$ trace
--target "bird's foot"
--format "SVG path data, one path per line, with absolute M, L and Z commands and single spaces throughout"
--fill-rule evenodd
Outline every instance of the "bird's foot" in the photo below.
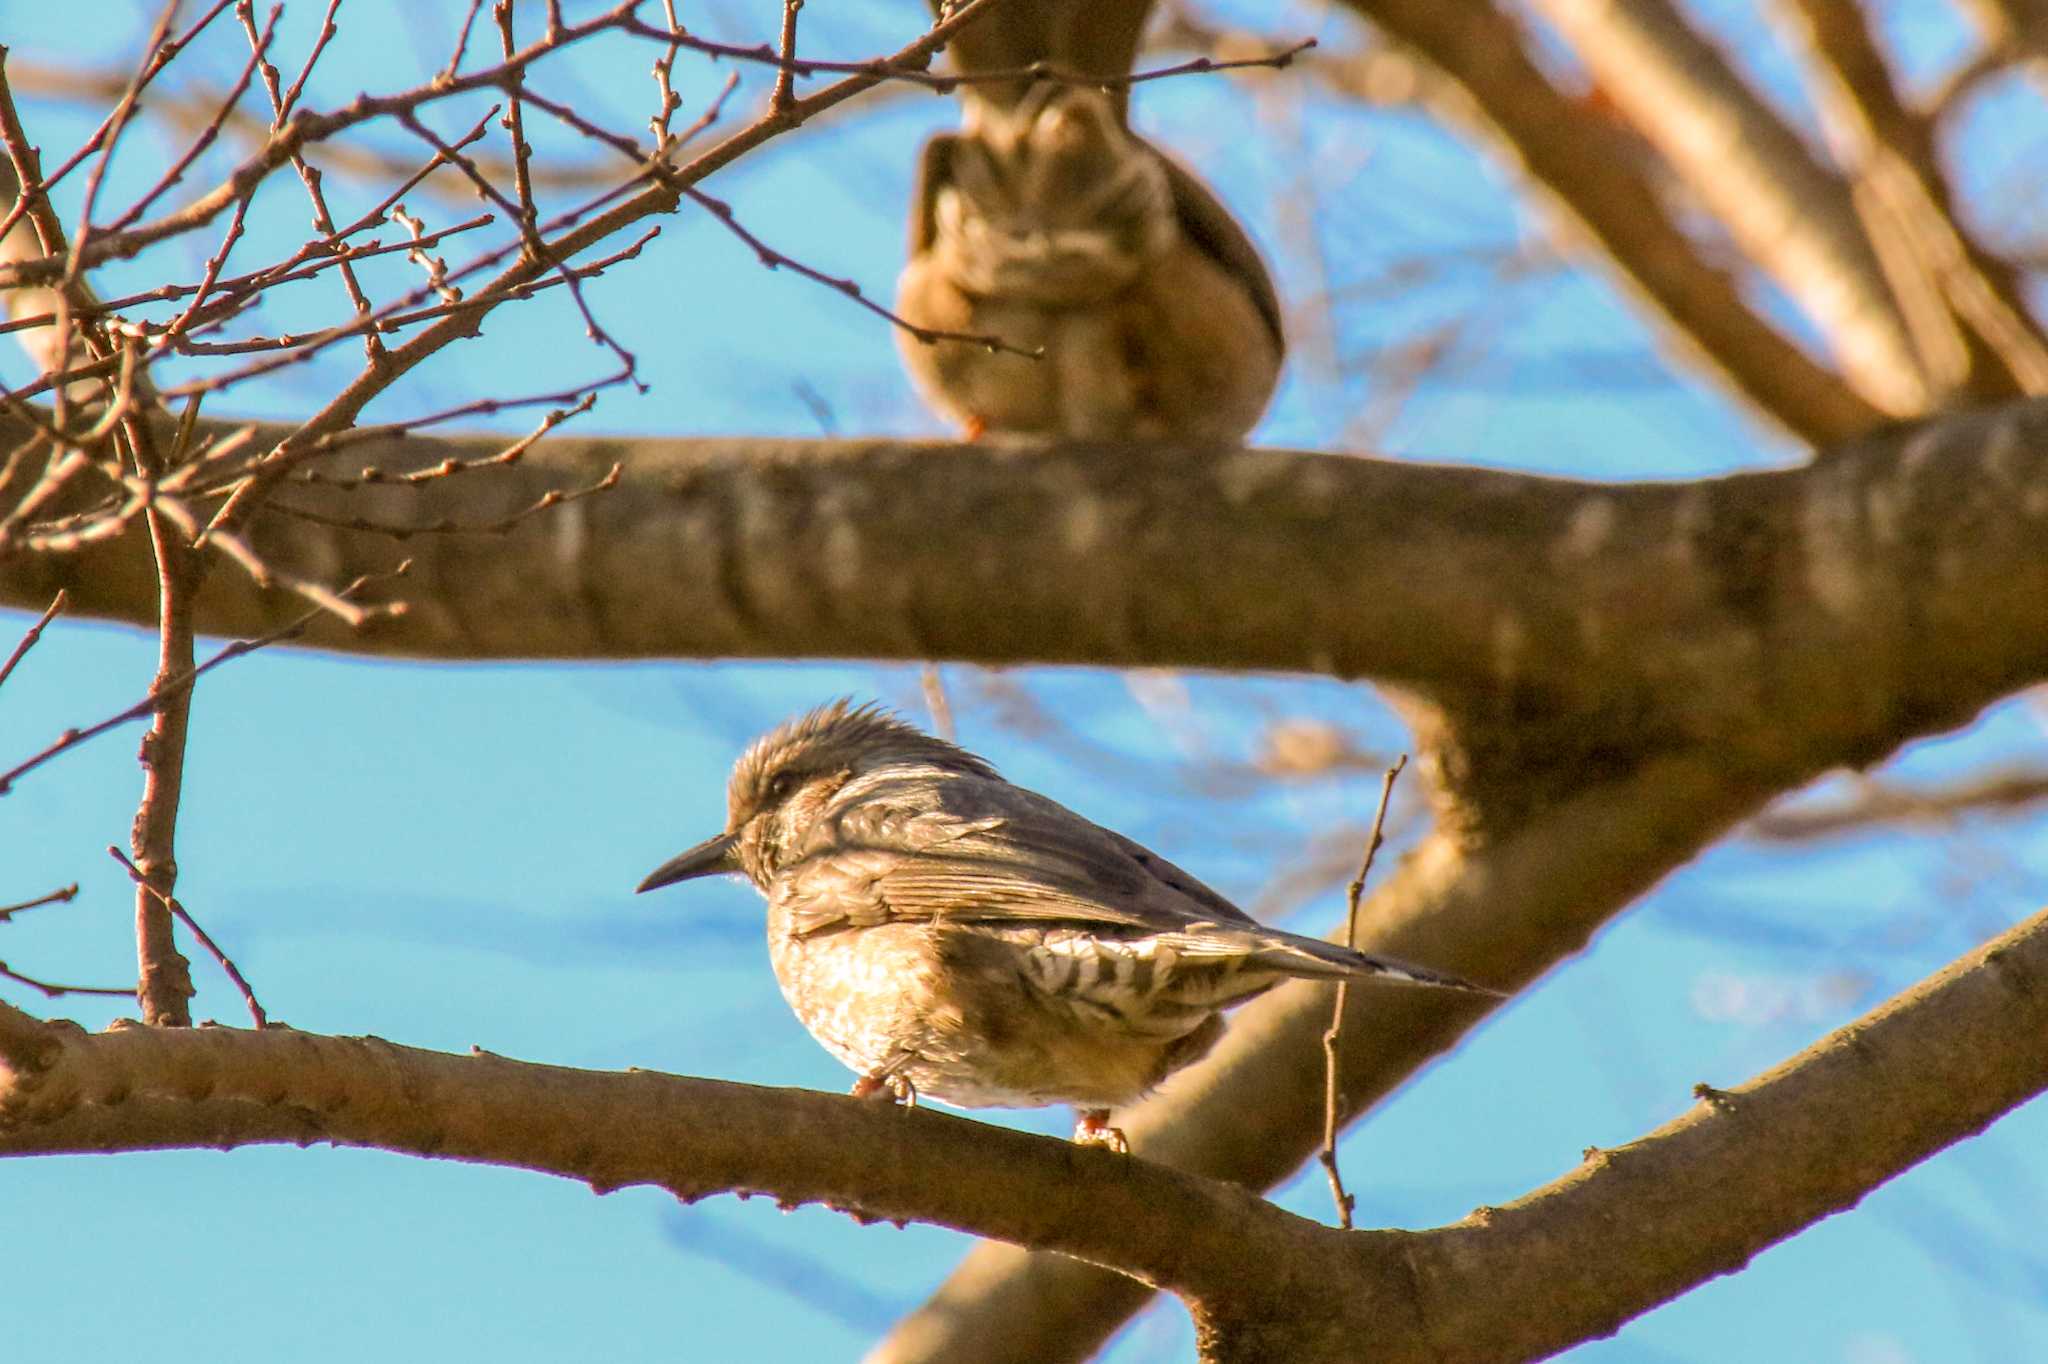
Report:
M 851 1088 L 850 1093 L 855 1098 L 883 1098 L 889 1102 L 912 1108 L 917 1107 L 918 1095 L 915 1086 L 907 1077 L 897 1073 L 886 1072 L 861 1076 Z
M 1099 1145 L 1119 1154 L 1129 1154 L 1130 1147 L 1124 1131 L 1109 1124 L 1110 1110 L 1106 1109 L 1077 1110 L 1077 1121 L 1072 1140 L 1078 1145 Z

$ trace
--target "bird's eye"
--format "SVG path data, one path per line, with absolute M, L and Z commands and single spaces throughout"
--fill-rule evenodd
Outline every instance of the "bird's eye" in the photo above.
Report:
M 767 794 L 771 801 L 780 802 L 792 794 L 798 786 L 797 774 L 786 770 L 775 774 L 768 783 Z

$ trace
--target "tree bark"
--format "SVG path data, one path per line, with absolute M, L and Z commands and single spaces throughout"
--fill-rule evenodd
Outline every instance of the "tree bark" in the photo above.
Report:
M 325 626 L 324 645 L 447 657 L 789 654 L 1295 669 L 1395 679 L 1409 697 L 1439 794 L 1438 834 L 1366 905 L 1361 942 L 1508 987 L 1532 979 L 1732 823 L 1831 766 L 1869 764 L 1909 739 L 1952 726 L 2048 672 L 2047 402 L 1952 418 L 1841 449 L 1813 467 L 1674 485 L 1612 486 L 1329 456 L 1229 450 L 1030 450 L 859 442 L 555 441 L 504 473 L 464 475 L 351 503 L 336 489 L 305 488 L 307 505 L 378 518 L 496 517 L 618 458 L 629 468 L 619 487 L 497 537 L 418 536 L 410 615 L 358 638 Z M 1216 1056 L 1130 1120 L 1141 1151 L 1256 1186 L 1285 1177 L 1313 1145 L 1316 1044 L 1327 1007 L 1313 991 L 1281 991 L 1243 1011 Z M 1063 1260 L 1010 1261 L 990 1280 L 989 1251 L 971 1271 L 986 1301 L 946 1316 L 979 1343 L 894 1357 L 1070 1358 L 1114 1327 L 1142 1294 Z M 1364 990 L 1343 1083 L 1356 1112 L 1456 1039 L 1479 1016 L 1470 1009 Z M 0 599 L 34 605 L 65 584 L 84 612 L 146 619 L 154 592 L 143 546 L 119 540 L 67 558 L 20 558 L 0 568 Z M 398 552 L 379 536 L 279 517 L 263 528 L 267 551 L 333 578 L 387 565 Z M 242 634 L 274 625 L 290 608 L 222 570 L 200 602 L 203 627 Z M 492 448 L 480 439 L 455 446 L 413 440 L 347 456 L 405 467 Z M 1002 1311 L 996 1349 L 981 1311 Z
M 321 1142 L 522 1168 L 588 1182 L 596 1192 L 654 1183 L 687 1202 L 715 1193 L 766 1194 L 785 1206 L 818 1201 L 864 1219 L 918 1219 L 1080 1256 L 1180 1294 L 1194 1312 L 1205 1362 L 1350 1360 L 1368 1339 L 1378 1360 L 1531 1359 L 1608 1330 L 1854 1201 L 1876 1186 L 2048 1086 L 2048 911 L 1773 1070 L 1730 1092 L 1702 1088 L 1693 1110 L 1626 1148 L 1589 1152 L 1581 1168 L 1513 1203 L 1431 1231 L 1335 1231 L 1290 1214 L 1230 1184 L 1181 1173 L 1148 1160 L 851 1098 L 638 1072 L 604 1074 L 294 1031 L 126 1027 L 95 1035 L 0 1005 L 0 1153 L 16 1156 Z

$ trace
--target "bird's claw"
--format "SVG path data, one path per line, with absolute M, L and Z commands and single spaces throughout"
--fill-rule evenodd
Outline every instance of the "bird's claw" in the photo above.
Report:
M 918 1097 L 915 1085 L 905 1076 L 895 1073 L 862 1075 L 849 1090 L 854 1098 L 882 1098 L 889 1102 L 912 1108 L 917 1107 Z
M 1129 1141 L 1121 1129 L 1109 1124 L 1109 1110 L 1079 1110 L 1072 1140 L 1075 1144 L 1101 1146 L 1119 1154 L 1130 1154 Z

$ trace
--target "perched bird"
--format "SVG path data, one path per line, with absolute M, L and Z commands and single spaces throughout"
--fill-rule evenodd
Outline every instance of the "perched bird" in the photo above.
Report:
M 812 1035 L 860 1077 L 853 1093 L 935 1098 L 962 1107 L 1074 1104 L 1080 1112 L 1075 1138 L 1128 1149 L 1108 1116 L 1205 1054 L 1223 1032 L 1222 1012 L 1287 978 L 1386 979 L 1492 994 L 1455 977 L 1263 926 L 1172 863 L 1036 793 L 1007 782 L 984 760 L 878 709 L 840 700 L 789 721 L 751 744 L 730 775 L 726 830 L 658 867 L 638 886 L 641 892 L 710 873 L 743 872 L 767 898 L 770 959 L 785 998 Z
M 1006 7 L 954 38 L 951 58 L 963 74 L 1015 71 L 1041 62 L 1069 79 L 1003 80 L 962 86 L 963 130 L 934 136 L 925 146 L 913 195 L 909 260 L 899 283 L 898 311 L 918 327 L 996 337 L 1011 350 L 898 335 L 908 369 L 926 400 L 969 432 L 1036 437 L 1239 440 L 1258 419 L 1274 389 L 1284 348 L 1278 299 L 1263 262 L 1237 222 L 1194 175 L 1130 132 L 1125 121 L 1127 86 L 1106 90 L 1071 78 L 1127 76 L 1150 0 L 1039 0 Z

